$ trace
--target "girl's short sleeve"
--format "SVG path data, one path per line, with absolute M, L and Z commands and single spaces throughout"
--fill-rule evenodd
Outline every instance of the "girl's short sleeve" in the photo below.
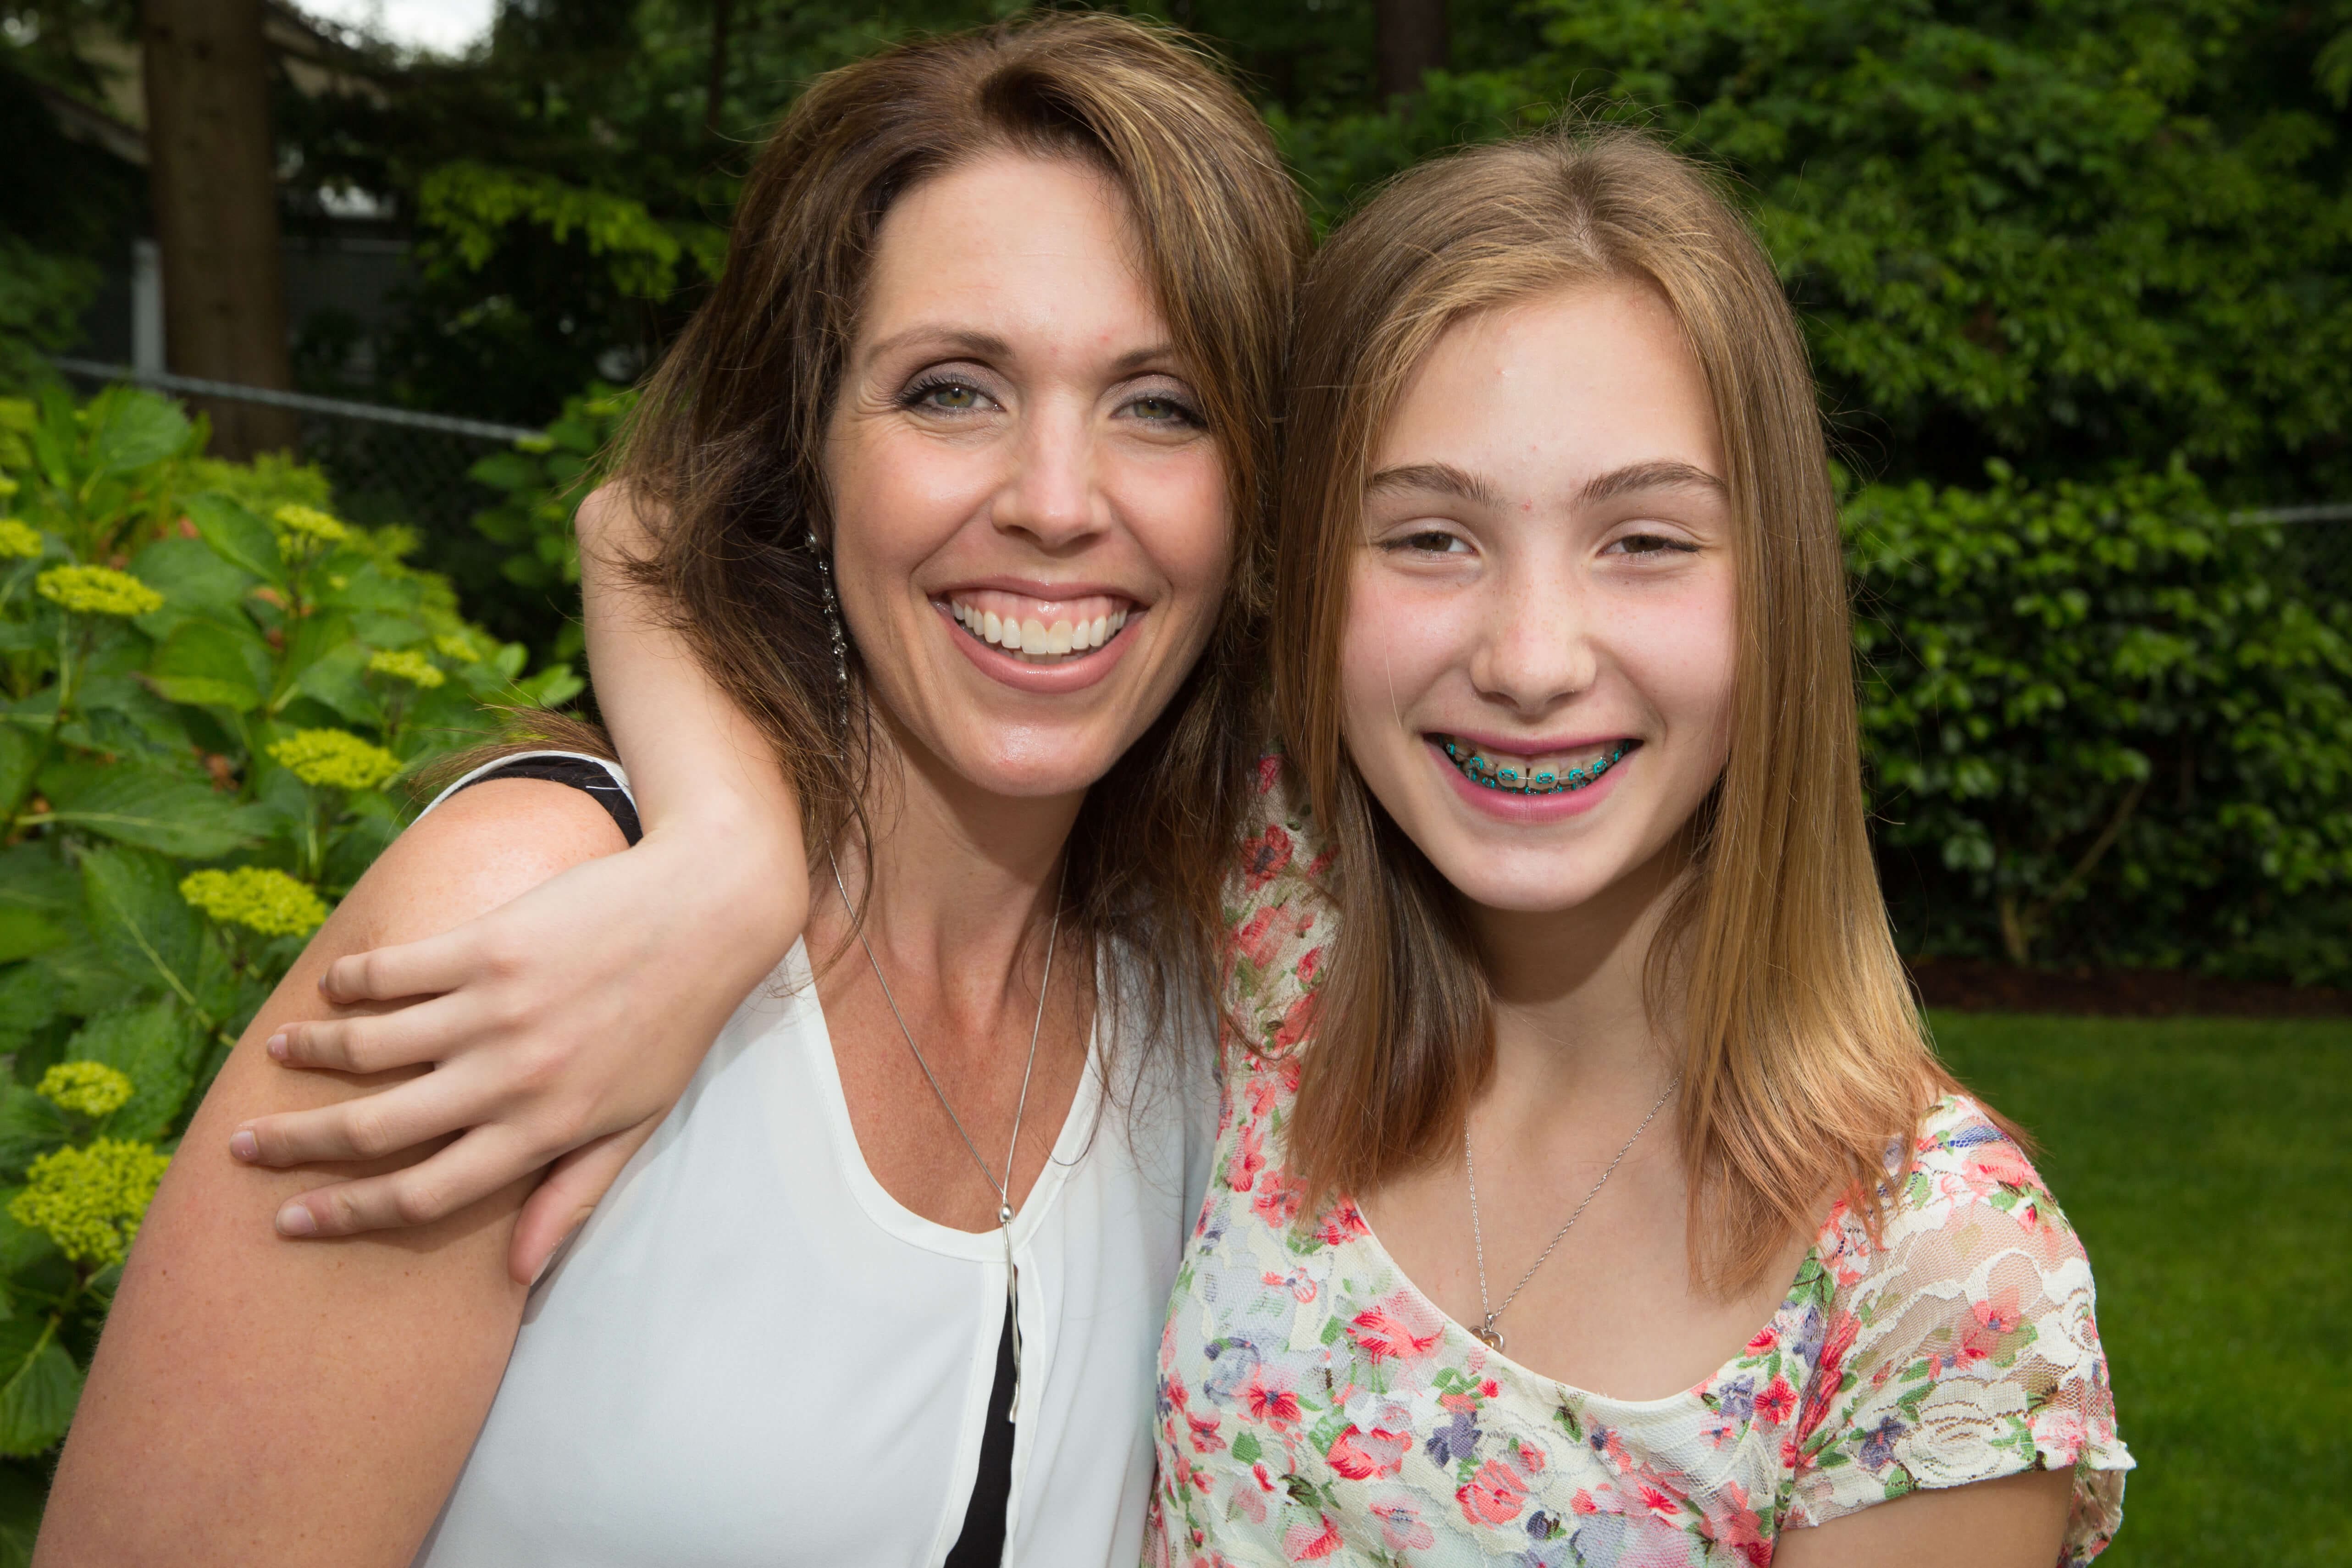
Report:
M 1320 964 L 1335 929 L 1331 906 L 1318 883 L 1330 857 L 1306 804 L 1305 793 L 1279 755 L 1268 755 L 1258 763 L 1255 803 L 1238 855 L 1228 874 L 1223 899 L 1225 939 L 1222 961 L 1222 1001 L 1226 1016 L 1223 1067 L 1229 1081 L 1267 1058 L 1286 1058 L 1306 1034 Z
M 1838 1282 L 1787 1525 L 1816 1525 L 1916 1489 L 1954 1487 L 2036 1469 L 2073 1469 L 2075 1497 L 2060 1563 L 2085 1563 L 2105 1547 L 2120 1523 L 2124 1473 L 2135 1463 L 2117 1436 L 2114 1401 L 2095 1318 L 2092 1271 L 2079 1238 L 2021 1151 L 1972 1100 L 1955 1095 L 1932 1108 L 1877 1244 L 1851 1215 L 1832 1216 L 1821 1249 Z

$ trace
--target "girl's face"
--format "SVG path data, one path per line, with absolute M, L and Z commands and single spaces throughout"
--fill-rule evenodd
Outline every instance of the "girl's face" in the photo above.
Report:
M 836 586 L 876 700 L 901 747 L 995 795 L 1038 798 L 1082 790 L 1100 777 L 1166 706 L 1206 643 L 1230 566 L 1234 540 L 1223 462 L 1138 260 L 1139 247 L 1122 194 L 1105 176 L 1077 162 L 1000 153 L 982 158 L 908 192 L 882 222 L 863 319 L 827 435 Z
M 1463 321 L 1444 333 L 1413 377 L 1374 455 L 1341 654 L 1343 737 L 1368 786 L 1440 872 L 1472 903 L 1497 912 L 1548 913 L 1578 907 L 1667 851 L 1725 767 L 1734 672 L 1736 598 L 1731 522 L 1716 423 L 1704 377 L 1663 298 L 1644 284 L 1613 281 L 1580 286 Z

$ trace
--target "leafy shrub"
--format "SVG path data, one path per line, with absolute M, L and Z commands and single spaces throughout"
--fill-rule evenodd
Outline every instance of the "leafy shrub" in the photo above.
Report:
M 1850 563 L 1861 592 L 1858 639 L 1865 668 L 1864 731 L 1875 774 L 1882 862 L 1908 946 L 1948 952 L 1999 950 L 2011 960 L 2123 963 L 2342 983 L 2352 980 L 2352 949 L 2341 915 L 2352 880 L 2352 608 L 2298 590 L 2277 529 L 2231 525 L 2184 468 L 2095 486 L 2029 487 L 1997 464 L 1989 490 L 1871 488 L 1847 506 Z
M 0 403 L 0 1047 L 10 1066 L 0 1079 L 0 1563 L 37 1519 L 44 1455 L 63 1435 L 128 1241 L 189 1110 L 307 938 L 406 820 L 392 788 L 435 755 L 492 733 L 499 706 L 562 702 L 580 688 L 562 665 L 523 679 L 524 649 L 498 645 L 462 618 L 444 582 L 404 564 L 401 531 L 363 531 L 334 518 L 318 476 L 284 462 L 235 469 L 200 458 L 201 432 L 161 398 L 115 390 L 79 408 L 55 395 L 37 405 Z
M 635 403 L 636 393 L 599 385 L 566 400 L 562 416 L 539 437 L 519 440 L 511 450 L 491 454 L 473 465 L 468 476 L 503 495 L 502 500 L 475 517 L 477 530 L 509 552 L 499 570 L 509 582 L 550 598 L 570 599 L 581 581 L 574 524 L 577 508 L 603 476 L 603 464 Z M 577 658 L 584 646 L 579 623 L 568 619 L 557 630 L 551 648 L 553 658 Z

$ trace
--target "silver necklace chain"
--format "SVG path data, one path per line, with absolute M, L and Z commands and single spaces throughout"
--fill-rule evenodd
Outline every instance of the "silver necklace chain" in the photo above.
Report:
M 1512 1289 L 1500 1307 L 1490 1307 L 1468 1117 L 1465 1116 L 1465 1152 L 1483 1322 L 1473 1333 L 1491 1349 L 1502 1351 L 1505 1340 L 1496 1323 L 1573 1227 L 1680 1084 L 1682 1075 L 1678 1072 L 1574 1210 Z
M 1047 997 L 1062 910 L 1062 893 L 1067 868 L 1066 858 L 1059 874 L 1039 999 L 1011 1131 L 1003 1180 L 995 1176 L 954 1110 L 936 1075 L 929 1066 L 906 1023 L 847 893 L 836 859 L 827 852 L 838 892 L 887 1003 L 919 1067 L 982 1176 L 1000 1199 L 996 1222 L 1004 1241 L 1008 1295 L 1008 1321 L 1011 1327 L 1014 1372 L 1014 1393 L 1008 1416 L 1018 1416 L 1022 1341 L 1018 1315 L 1018 1275 L 1009 1231 L 1015 1216 L 1009 1192 Z

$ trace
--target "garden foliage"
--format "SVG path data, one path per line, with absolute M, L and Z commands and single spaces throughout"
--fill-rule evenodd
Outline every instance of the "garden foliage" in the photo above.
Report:
M 463 619 L 443 582 L 405 565 L 400 531 L 362 531 L 334 518 L 316 473 L 281 463 L 236 468 L 200 458 L 202 432 L 163 399 L 119 389 L 78 408 L 60 396 L 0 404 L 0 1562 L 10 1529 L 30 1528 L 43 1455 L 63 1434 L 126 1245 L 185 1118 L 244 1026 L 316 928 L 406 820 L 398 785 L 436 755 L 495 731 L 494 706 L 566 701 L 580 685 L 562 665 L 525 678 L 521 647 L 498 645 Z

